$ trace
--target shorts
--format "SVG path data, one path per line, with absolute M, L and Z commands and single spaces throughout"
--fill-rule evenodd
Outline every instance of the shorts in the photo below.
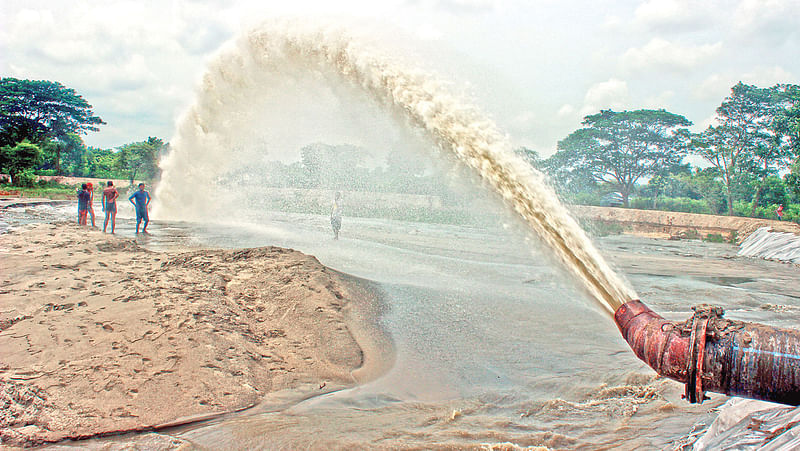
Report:
M 147 210 L 145 210 L 141 211 L 137 209 L 136 212 L 136 220 L 137 224 L 144 220 L 145 222 L 149 222 L 149 218 Z
M 336 231 L 337 231 L 341 229 L 341 225 L 342 221 L 341 218 L 333 218 L 332 216 L 331 221 L 332 228 Z
M 105 208 L 106 213 L 110 213 L 115 212 L 117 211 L 116 202 L 112 202 L 114 203 L 106 203 Z

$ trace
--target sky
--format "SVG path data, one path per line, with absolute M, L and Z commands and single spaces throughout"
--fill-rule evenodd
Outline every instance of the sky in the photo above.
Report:
M 315 0 L 271 1 L 255 0 L 231 1 L 1 0 L 0 5 L 0 76 L 57 81 L 81 94 L 107 124 L 83 137 L 89 146 L 113 148 L 154 135 L 168 140 L 174 135 L 176 119 L 192 102 L 206 65 L 225 43 L 261 21 L 285 17 L 322 19 L 384 32 L 408 48 L 418 66 L 453 82 L 498 124 L 515 146 L 525 146 L 548 156 L 556 150 L 557 142 L 579 127 L 583 117 L 603 109 L 661 108 L 688 117 L 698 132 L 713 121 L 715 110 L 738 81 L 763 87 L 781 83 L 800 83 L 800 0 L 691 1 L 687 0 L 615 1 L 607 0 L 463 0 L 331 1 Z

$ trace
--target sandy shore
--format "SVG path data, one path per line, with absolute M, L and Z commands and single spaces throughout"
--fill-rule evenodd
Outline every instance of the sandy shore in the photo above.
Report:
M 133 240 L 107 235 L 71 224 L 38 224 L 0 235 L 0 401 L 0 444 L 22 446 L 131 430 L 142 430 L 250 407 L 270 393 L 292 388 L 301 397 L 331 391 L 370 377 L 391 363 L 381 338 L 368 326 L 376 321 L 361 286 L 322 266 L 314 257 L 291 250 L 274 247 L 226 251 L 220 250 L 156 253 L 138 246 Z

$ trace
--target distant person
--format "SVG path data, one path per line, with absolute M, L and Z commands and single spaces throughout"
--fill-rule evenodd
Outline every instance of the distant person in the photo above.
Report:
M 81 225 L 87 225 L 87 216 L 89 207 L 89 203 L 91 199 L 91 195 L 87 190 L 87 184 L 85 183 L 81 185 L 81 189 L 77 191 L 78 203 L 78 223 Z
M 338 240 L 342 222 L 341 205 L 341 193 L 337 191 L 335 194 L 335 198 L 330 218 L 331 223 L 334 234 L 334 239 Z
M 110 219 L 111 219 L 111 234 L 115 233 L 115 219 L 117 211 L 117 206 L 116 201 L 119 196 L 118 192 L 114 186 L 112 181 L 108 181 L 107 186 L 103 191 L 102 202 L 105 215 L 103 232 L 105 233 Z
M 96 227 L 95 220 L 95 214 L 93 208 L 93 186 L 92 182 L 86 182 L 86 189 L 90 195 L 90 199 L 88 205 L 88 213 L 91 219 L 92 227 Z
M 136 212 L 136 232 L 138 235 L 140 224 L 144 220 L 144 225 L 142 229 L 142 233 L 147 234 L 146 228 L 149 222 L 148 212 L 147 209 L 151 200 L 149 193 L 145 189 L 145 183 L 139 183 L 138 188 L 129 198 L 129 201 L 134 205 Z
M 780 204 L 776 210 L 777 216 L 779 221 L 782 221 L 783 214 L 784 208 L 783 204 Z

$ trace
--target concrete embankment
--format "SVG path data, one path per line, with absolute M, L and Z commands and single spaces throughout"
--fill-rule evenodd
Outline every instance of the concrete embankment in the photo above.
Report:
M 729 216 L 723 216 L 687 213 L 606 207 L 582 206 L 577 206 L 572 207 L 578 218 L 621 227 L 623 233 L 627 233 L 660 238 L 706 238 L 710 235 L 716 235 L 727 241 L 740 243 L 759 228 L 767 227 L 776 232 L 782 232 L 800 236 L 800 225 L 785 221 Z

